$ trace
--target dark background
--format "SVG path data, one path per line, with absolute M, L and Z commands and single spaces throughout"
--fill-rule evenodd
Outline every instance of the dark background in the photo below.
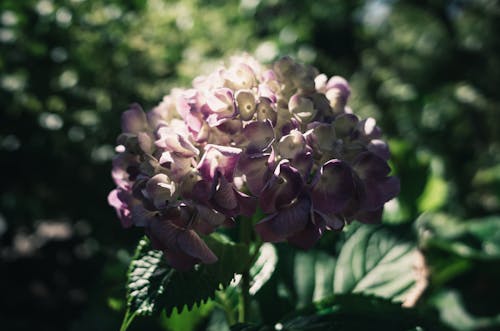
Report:
M 411 223 L 425 212 L 437 212 L 460 223 L 500 214 L 500 3 L 492 0 L 445 1 L 435 0 L 403 1 L 377 0 L 355 1 L 289 1 L 279 0 L 199 1 L 10 0 L 3 0 L 0 4 L 0 329 L 5 330 L 118 330 L 124 309 L 124 285 L 127 266 L 136 241 L 142 234 L 140 229 L 122 230 L 113 210 L 107 205 L 106 196 L 113 186 L 110 176 L 110 164 L 121 113 L 131 102 L 140 102 L 146 110 L 156 105 L 173 86 L 187 86 L 195 75 L 206 73 L 227 56 L 246 51 L 267 64 L 281 55 L 290 55 L 302 62 L 310 63 L 326 74 L 346 76 L 353 89 L 350 105 L 358 115 L 376 117 L 393 150 L 392 166 L 402 182 L 401 196 L 386 209 L 385 223 Z M 491 247 L 476 237 L 462 239 L 485 254 L 476 259 L 447 251 L 431 251 L 429 261 L 433 275 L 426 299 L 453 292 L 455 303 L 469 314 L 470 329 L 480 329 L 484 320 L 500 320 L 499 287 L 500 221 L 492 229 Z M 181 328 L 161 318 L 148 322 L 148 328 Z

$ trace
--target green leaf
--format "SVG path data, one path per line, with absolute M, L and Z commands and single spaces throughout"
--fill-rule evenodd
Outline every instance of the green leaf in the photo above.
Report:
M 334 280 L 334 293 L 360 293 L 371 294 L 397 301 L 404 301 L 416 283 L 416 276 L 413 271 L 417 255 L 416 245 L 387 226 L 371 226 L 367 225 L 355 226 L 351 225 L 348 231 L 349 235 L 338 257 Z
M 309 304 L 313 301 L 321 300 L 333 293 L 333 280 L 336 261 L 334 257 L 318 250 L 313 250 L 308 252 L 297 251 L 294 260 L 294 283 L 297 296 L 297 307 L 300 308 Z
M 196 330 L 196 328 L 202 321 L 207 319 L 209 315 L 213 312 L 214 306 L 214 302 L 210 300 L 209 301 L 194 308 L 190 311 L 184 310 L 181 312 L 174 312 L 168 317 L 162 314 L 162 318 L 161 322 L 163 326 L 172 331 L 191 331 Z
M 254 264 L 250 269 L 250 274 L 251 282 L 249 292 L 251 295 L 255 295 L 262 287 L 271 277 L 275 270 L 278 259 L 277 253 L 275 248 L 273 244 L 268 243 L 264 243 L 259 249 L 257 258 Z
M 441 214 L 424 214 L 418 219 L 416 224 L 419 234 L 420 240 L 422 245 L 428 248 L 437 248 L 454 254 L 461 257 L 482 260 L 496 260 L 500 259 L 500 216 L 491 216 L 479 219 L 461 220 L 453 217 L 449 215 L 440 213 Z
M 463 300 L 457 290 L 445 290 L 434 296 L 431 302 L 440 310 L 440 316 L 442 321 L 457 330 L 465 331 L 481 329 L 496 330 L 500 329 L 500 314 L 489 317 L 479 317 L 471 315 L 465 308 L 463 304 Z
M 251 323 L 238 323 L 232 326 L 231 325 L 230 331 L 270 331 L 274 330 L 274 329 L 267 326 L 259 325 Z
M 208 265 L 200 265 L 194 270 L 187 272 L 180 272 L 168 266 L 163 258 L 163 252 L 152 250 L 148 239 L 144 238 L 140 241 L 133 259 L 129 268 L 129 279 L 127 285 L 127 296 L 129 312 L 133 315 L 149 315 L 164 310 L 167 316 L 170 316 L 175 308 L 181 313 L 185 305 L 189 311 L 194 306 L 213 298 L 216 291 L 227 287 L 233 278 L 235 273 L 240 273 L 250 261 L 247 245 L 235 244 L 217 233 L 205 238 L 206 243 L 219 258 L 218 262 Z
M 296 312 L 279 323 L 280 329 L 286 331 L 307 331 L 334 330 L 338 331 L 347 330 L 408 330 L 417 328 L 419 330 L 444 330 L 445 328 L 439 324 L 437 317 L 433 312 L 417 309 L 405 308 L 400 305 L 389 300 L 378 297 L 355 294 L 349 294 L 345 295 L 336 295 L 315 304 L 305 309 Z

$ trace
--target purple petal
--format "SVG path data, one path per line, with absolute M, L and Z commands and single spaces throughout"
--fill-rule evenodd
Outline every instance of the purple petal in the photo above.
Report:
M 361 179 L 379 179 L 384 178 L 390 173 L 390 168 L 385 160 L 374 154 L 370 152 L 363 152 L 355 159 L 353 163 L 353 167 L 356 172 Z
M 389 146 L 383 141 L 379 139 L 374 139 L 370 141 L 370 142 L 367 146 L 368 151 L 369 151 L 375 154 L 379 157 L 386 161 L 390 158 L 390 153 Z
M 107 198 L 108 204 L 114 208 L 121 223 L 124 228 L 128 228 L 133 225 L 132 218 L 130 211 L 125 203 L 121 200 L 119 196 L 119 192 L 124 192 L 121 190 L 115 189 L 110 192 Z
M 222 75 L 225 80 L 225 85 L 234 90 L 251 88 L 255 85 L 256 81 L 255 73 L 249 65 L 243 63 L 239 63 L 234 65 L 228 70 L 224 71 Z
M 338 217 L 333 213 L 329 214 L 325 214 L 320 212 L 316 210 L 314 214 L 315 220 L 318 224 L 323 224 L 328 228 L 326 229 L 338 231 L 342 229 L 344 227 L 345 223 L 343 220 Z
M 147 194 L 148 198 L 152 200 L 156 208 L 160 209 L 165 208 L 173 197 L 175 192 L 175 183 L 170 180 L 165 174 L 158 174 L 153 177 L 147 181 L 146 185 L 145 190 Z
M 259 201 L 262 209 L 265 213 L 272 213 L 292 203 L 297 197 L 303 189 L 303 184 L 301 175 L 297 170 L 290 166 L 289 162 L 283 159 L 277 166 L 273 175 L 261 192 Z
M 325 95 L 330 102 L 330 105 L 336 114 L 337 113 L 342 112 L 347 103 L 348 98 L 350 94 L 350 88 L 347 82 L 344 78 L 337 76 L 333 76 L 328 82 L 326 86 L 326 90 Z
M 185 157 L 192 157 L 198 155 L 199 153 L 198 149 L 191 144 L 186 138 L 179 134 L 174 132 L 170 127 L 161 127 L 157 132 L 159 139 L 155 141 L 155 145 L 166 150 L 166 151 L 173 152 Z
M 329 80 L 326 85 L 326 89 L 328 90 L 334 88 L 335 88 L 341 91 L 341 94 L 343 98 L 347 101 L 347 99 L 350 95 L 351 92 L 350 87 L 346 79 L 340 76 L 334 76 L 329 79 Z
M 226 222 L 227 217 L 223 214 L 217 211 L 200 204 L 196 204 L 197 216 L 197 220 L 193 226 L 196 231 L 205 235 L 212 233 L 218 227 L 222 225 Z
M 312 147 L 315 152 L 320 155 L 324 153 L 333 151 L 334 145 L 336 139 L 334 131 L 332 125 L 323 123 L 319 123 L 315 122 L 314 127 L 310 129 L 305 133 L 305 137 L 308 145 Z
M 213 196 L 213 201 L 215 206 L 219 207 L 220 211 L 228 211 L 236 209 L 238 206 L 238 201 L 235 192 L 234 187 L 232 183 L 228 183 L 224 177 L 221 177 L 218 182 L 219 182 L 217 187 Z M 237 216 L 235 215 L 227 215 L 230 216 Z
M 199 259 L 195 258 L 180 251 L 174 251 L 164 250 L 164 257 L 168 264 L 177 270 L 185 272 L 186 271 L 190 271 L 198 262 L 199 264 Z
M 281 242 L 286 240 L 286 233 L 275 233 L 271 225 L 278 213 L 273 214 L 268 216 L 263 219 L 255 225 L 255 229 L 256 233 L 260 236 L 263 241 L 268 242 L 276 243 L 277 242 Z
M 234 171 L 242 150 L 238 148 L 208 144 L 205 147 L 205 152 L 199 163 L 198 168 L 202 177 L 205 179 L 210 181 L 214 179 L 217 171 L 219 171 L 230 183 L 233 179 Z
M 356 127 L 356 132 L 359 136 L 359 138 L 361 138 L 367 141 L 369 141 L 373 139 L 377 139 L 381 137 L 381 130 L 376 124 L 376 120 L 370 117 L 368 118 L 363 120 L 358 123 Z
M 394 177 L 389 177 L 380 180 L 370 179 L 365 179 L 364 184 L 365 193 L 361 202 L 361 209 L 370 211 L 381 208 L 388 201 L 395 197 L 399 193 L 400 189 L 400 183 L 398 178 Z
M 306 147 L 306 140 L 302 133 L 297 130 L 293 130 L 287 135 L 281 138 L 278 144 L 278 148 L 279 154 L 284 158 L 293 159 L 300 154 L 304 154 Z
M 135 134 L 139 132 L 148 130 L 148 124 L 146 116 L 144 112 L 139 104 L 132 104 L 129 109 L 123 113 L 121 118 L 122 130 L 125 133 L 133 133 Z
M 239 133 L 242 129 L 242 123 L 240 119 L 226 119 L 220 123 L 217 127 L 217 129 L 229 135 L 234 135 Z
M 222 119 L 232 118 L 235 115 L 236 109 L 233 98 L 233 94 L 231 90 L 226 88 L 220 88 L 207 95 L 206 100 L 206 104 L 208 108 L 208 113 L 211 114 L 207 117 L 207 121 L 211 127 L 216 126 L 220 124 Z
M 313 120 L 317 112 L 314 106 L 313 101 L 299 94 L 294 94 L 290 99 L 288 105 L 289 111 L 295 115 L 302 123 L 307 123 Z
M 321 228 L 312 222 L 308 222 L 305 228 L 301 231 L 287 238 L 287 241 L 291 244 L 299 248 L 306 250 L 312 248 L 321 237 L 323 232 Z
M 255 196 L 259 195 L 262 189 L 271 175 L 271 172 L 269 168 L 270 164 L 273 160 L 269 154 L 263 154 L 258 156 L 250 157 L 243 152 L 238 163 L 238 171 L 243 174 L 246 178 L 246 184 L 250 192 Z
M 142 151 L 149 154 L 152 154 L 154 150 L 154 145 L 153 138 L 151 134 L 146 132 L 139 132 L 138 134 L 137 132 L 137 137 L 139 146 Z
M 246 150 L 247 154 L 256 154 L 261 153 L 267 150 L 271 145 L 274 141 L 275 137 L 274 132 L 272 125 L 270 121 L 266 120 L 267 121 L 259 121 L 251 122 L 244 127 L 243 131 L 243 135 L 245 136 L 249 143 Z
M 319 171 L 319 176 L 316 177 L 312 187 L 311 196 L 315 210 L 321 211 L 323 213 L 332 213 L 342 211 L 347 205 L 352 198 L 354 193 L 354 184 L 351 169 L 346 163 L 337 159 L 326 162 Z
M 114 157 L 112 163 L 112 177 L 115 183 L 119 188 L 126 189 L 131 189 L 132 183 L 136 178 L 139 173 L 139 166 L 140 164 L 138 156 L 125 152 L 123 152 Z
M 235 189 L 236 196 L 237 197 L 241 215 L 249 217 L 253 215 L 256 209 L 257 205 L 257 198 L 250 196 L 236 190 Z
M 381 223 L 382 216 L 383 212 L 383 208 L 381 208 L 371 211 L 362 211 L 355 214 L 354 217 L 357 221 L 368 224 L 377 224 Z
M 167 169 L 169 176 L 173 181 L 178 182 L 182 180 L 185 176 L 193 170 L 193 166 L 194 160 L 192 157 L 186 157 L 180 156 L 170 152 L 165 152 L 161 154 L 159 162 L 161 166 Z
M 310 201 L 306 198 L 301 198 L 292 205 L 285 209 L 278 212 L 271 217 L 266 218 L 260 222 L 256 224 L 255 231 L 261 236 L 264 241 L 276 242 L 289 237 L 303 230 L 310 220 L 311 206 Z
M 208 264 L 217 262 L 217 257 L 215 255 L 205 243 L 194 231 L 190 230 L 184 230 L 178 234 L 177 239 L 178 245 L 183 252 L 193 257 L 199 259 L 203 263 Z
M 350 136 L 356 127 L 359 121 L 357 117 L 358 116 L 356 116 L 352 114 L 341 114 L 335 118 L 335 120 L 333 123 L 335 131 L 336 136 L 340 138 L 342 137 L 346 137 Z
M 307 147 L 303 153 L 297 155 L 292 159 L 290 163 L 294 168 L 298 170 L 302 177 L 304 182 L 308 182 L 310 175 L 311 170 L 314 162 L 312 153 L 311 148 Z

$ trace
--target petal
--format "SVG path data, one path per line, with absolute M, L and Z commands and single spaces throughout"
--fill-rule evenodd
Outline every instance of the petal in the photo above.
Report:
M 125 133 L 134 133 L 134 134 L 139 132 L 148 130 L 148 124 L 146 116 L 144 112 L 139 104 L 132 104 L 129 110 L 125 111 L 122 115 L 121 119 L 122 131 Z
M 170 180 L 169 177 L 164 174 L 157 174 L 148 180 L 146 184 L 145 191 L 148 198 L 152 200 L 156 208 L 160 209 L 165 208 L 173 197 L 175 192 L 175 183 Z
M 208 113 L 215 115 L 214 120 L 212 121 L 206 121 L 210 124 L 210 122 L 216 123 L 219 119 L 230 118 L 235 115 L 236 109 L 233 98 L 233 93 L 230 89 L 226 88 L 215 89 L 212 93 L 209 93 L 206 97 L 206 102 L 208 109 Z M 215 126 L 217 125 L 209 125 L 211 126 Z
M 261 97 L 256 107 L 257 120 L 260 121 L 265 121 L 269 120 L 272 124 L 275 124 L 277 120 L 277 112 L 275 108 L 274 108 L 270 99 Z
M 386 177 L 390 172 L 390 168 L 385 160 L 374 154 L 370 152 L 363 152 L 355 159 L 353 163 L 353 167 L 357 174 L 361 179 L 382 179 Z
M 282 160 L 276 167 L 274 174 L 263 189 L 259 199 L 262 210 L 266 213 L 272 213 L 292 203 L 303 189 L 303 183 L 301 175 L 295 168 L 291 167 L 288 161 Z
M 249 217 L 253 215 L 256 209 L 257 205 L 257 198 L 247 195 L 239 191 L 235 190 L 236 196 L 236 197 L 238 201 L 240 212 L 241 215 Z
M 256 81 L 255 75 L 251 67 L 243 63 L 239 63 L 229 68 L 229 70 L 224 71 L 222 75 L 225 80 L 225 85 L 232 89 L 247 89 L 251 88 L 255 85 Z
M 381 137 L 381 130 L 376 124 L 376 120 L 370 117 L 368 118 L 363 120 L 358 123 L 355 130 L 359 137 L 367 141 L 369 141 L 373 139 L 377 139 Z
M 354 184 L 351 169 L 345 162 L 337 159 L 333 159 L 324 164 L 318 173 L 320 175 L 315 178 L 311 192 L 311 196 L 315 210 L 325 213 L 341 212 L 347 205 L 354 195 Z
M 198 155 L 199 153 L 198 149 L 191 144 L 185 137 L 175 132 L 169 127 L 161 127 L 157 132 L 159 139 L 155 141 L 155 145 L 166 150 L 170 152 L 174 152 L 185 157 L 192 157 Z
M 386 161 L 390 158 L 390 153 L 389 146 L 383 141 L 379 139 L 374 139 L 370 141 L 370 142 L 367 146 L 368 151 L 369 151 Z
M 380 224 L 381 222 L 383 212 L 383 208 L 381 208 L 371 211 L 362 211 L 355 214 L 354 217 L 357 221 L 368 224 Z
M 272 161 L 269 154 L 263 154 L 251 157 L 244 153 L 242 153 L 238 163 L 238 172 L 242 173 L 246 178 L 246 184 L 250 192 L 255 196 L 259 195 L 262 189 L 265 185 L 267 181 L 272 173 L 269 167 L 269 163 Z
M 112 163 L 112 177 L 116 185 L 120 188 L 125 189 L 129 189 L 132 185 L 132 183 L 136 178 L 139 174 L 139 157 L 127 152 L 123 152 L 114 157 Z
M 158 163 L 163 167 L 167 169 L 169 176 L 173 181 L 178 182 L 180 181 L 188 174 L 193 170 L 193 165 L 194 159 L 191 157 L 186 157 L 180 156 L 170 152 L 163 152 Z
M 255 112 L 256 106 L 256 102 L 255 97 L 251 90 L 239 90 L 236 94 L 236 101 L 241 119 L 246 121 L 251 120 Z
M 205 179 L 210 181 L 214 179 L 217 171 L 219 171 L 227 180 L 231 182 L 233 178 L 235 168 L 241 153 L 241 149 L 233 147 L 231 147 L 209 144 L 205 146 L 205 152 L 199 163 L 198 168 L 202 177 Z
M 236 209 L 238 206 L 238 201 L 235 192 L 234 187 L 232 183 L 228 183 L 226 179 L 223 177 L 219 179 L 219 183 L 216 188 L 216 190 L 213 196 L 213 200 L 214 204 L 219 211 L 228 211 Z M 230 216 L 237 216 L 235 215 L 227 215 Z
M 207 235 L 213 232 L 218 227 L 224 224 L 227 218 L 225 215 L 213 209 L 207 207 L 201 204 L 196 204 L 197 216 L 197 220 L 193 227 L 197 232 Z
M 311 206 L 310 202 L 307 198 L 303 198 L 298 200 L 295 204 L 285 209 L 280 211 L 269 223 L 271 229 L 273 233 L 278 234 L 282 234 L 287 238 L 301 231 L 305 228 L 307 224 L 310 220 Z
M 274 243 L 279 242 L 286 240 L 286 233 L 275 233 L 271 225 L 277 215 L 277 213 L 274 214 L 270 215 L 263 219 L 255 225 L 255 229 L 256 233 L 260 236 L 262 240 L 266 242 L 270 242 Z
M 313 247 L 316 243 L 321 237 L 323 232 L 321 228 L 312 222 L 308 222 L 305 228 L 301 231 L 287 238 L 287 241 L 291 244 L 302 249 L 307 250 Z
M 198 262 L 199 264 L 199 259 L 191 256 L 181 251 L 176 251 L 164 250 L 164 257 L 168 264 L 177 270 L 185 272 L 186 271 L 190 271 Z
M 352 114 L 341 114 L 335 118 L 335 120 L 333 123 L 334 128 L 336 136 L 340 138 L 350 136 L 356 127 L 359 121 L 357 117 L 358 116 L 356 116 Z
M 176 251 L 180 251 L 177 244 L 177 237 L 183 230 L 183 229 L 173 224 L 170 220 L 163 218 L 161 219 L 157 218 L 150 222 L 147 226 L 147 235 L 154 239 L 157 245 L 163 249 Z
M 199 259 L 203 263 L 207 264 L 214 263 L 218 260 L 214 253 L 210 249 L 206 244 L 194 231 L 190 230 L 184 230 L 178 234 L 177 239 L 178 245 L 183 252 L 193 257 Z
M 278 143 L 278 147 L 279 155 L 284 158 L 291 159 L 295 158 L 296 156 L 305 152 L 306 146 L 306 140 L 302 133 L 297 130 L 293 130 L 287 135 L 282 137 Z
M 369 211 L 381 208 L 388 201 L 392 199 L 399 193 L 400 189 L 400 183 L 398 178 L 394 177 L 388 177 L 381 180 L 367 179 L 364 181 L 364 185 L 365 193 L 361 202 L 361 209 Z
M 319 123 L 305 133 L 305 135 L 308 145 L 312 147 L 317 154 L 321 155 L 326 152 L 330 152 L 333 151 L 336 138 L 335 132 L 332 125 L 323 123 Z
M 316 115 L 317 111 L 314 106 L 313 101 L 299 94 L 294 94 L 290 99 L 288 105 L 289 111 L 295 115 L 302 123 L 307 123 L 313 120 Z
M 266 120 L 267 121 L 257 121 L 251 122 L 243 128 L 243 134 L 248 141 L 248 145 L 246 150 L 247 154 L 256 154 L 261 153 L 267 150 L 275 140 L 275 136 L 274 131 L 272 125 L 270 121 Z
M 334 214 L 333 213 L 329 214 L 325 214 L 315 210 L 314 214 L 315 220 L 318 223 L 324 224 L 329 230 L 334 230 L 338 231 L 342 229 L 344 227 L 345 223 L 343 220 Z

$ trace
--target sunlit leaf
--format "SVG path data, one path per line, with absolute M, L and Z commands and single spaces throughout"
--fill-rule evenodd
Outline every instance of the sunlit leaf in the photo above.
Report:
M 416 276 L 413 272 L 417 255 L 416 245 L 399 234 L 386 226 L 370 226 L 362 225 L 349 230 L 352 232 L 343 247 L 337 261 L 334 280 L 334 293 L 360 293 L 371 294 L 398 301 L 404 301 L 416 283 Z

